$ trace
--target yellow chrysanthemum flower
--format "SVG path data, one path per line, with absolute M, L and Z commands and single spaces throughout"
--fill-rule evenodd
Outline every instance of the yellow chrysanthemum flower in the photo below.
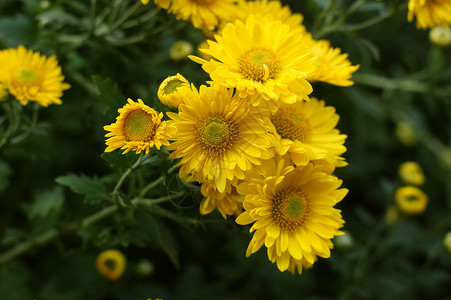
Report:
M 101 275 L 110 280 L 115 281 L 119 279 L 122 275 L 125 270 L 126 266 L 126 259 L 124 255 L 119 251 L 114 249 L 112 249 L 101 252 L 98 256 L 95 263 L 97 269 Z
M 451 28 L 443 26 L 438 26 L 430 30 L 429 37 L 430 41 L 437 45 L 437 46 L 446 47 L 451 45 Z
M 284 23 L 294 27 L 299 26 L 303 26 L 302 24 L 304 17 L 299 13 L 293 13 L 288 5 L 284 5 L 279 1 L 268 0 L 256 1 L 250 1 L 240 0 L 237 5 L 236 13 L 232 17 L 231 21 L 240 20 L 243 22 L 245 22 L 249 15 L 255 14 L 259 14 L 263 16 L 271 15 L 274 20 L 278 20 Z
M 0 64 L 2 67 L 2 71 L 0 75 L 0 81 L 6 88 L 22 105 L 26 105 L 30 101 L 34 101 L 45 107 L 51 104 L 62 104 L 60 98 L 65 90 L 71 87 L 69 84 L 63 82 L 64 77 L 61 73 L 61 69 L 55 56 L 48 57 L 40 55 L 40 53 L 29 50 L 22 46 L 16 48 L 11 48 L 0 51 Z
M 128 104 L 118 110 L 119 115 L 116 119 L 116 122 L 109 125 L 104 126 L 104 130 L 111 131 L 104 136 L 109 137 L 106 141 L 107 147 L 104 152 L 110 152 L 119 148 L 124 149 L 123 155 L 132 150 L 138 154 L 143 151 L 147 154 L 151 148 L 155 147 L 159 150 L 162 145 L 169 146 L 168 139 L 177 131 L 172 126 L 167 126 L 165 121 L 161 121 L 164 113 L 158 113 L 153 109 L 144 104 L 140 98 L 137 103 L 128 98 Z
M 190 83 L 181 75 L 178 73 L 174 76 L 170 76 L 163 81 L 160 85 L 157 94 L 159 99 L 161 103 L 172 108 L 177 108 L 182 102 L 182 97 L 180 97 L 180 93 L 185 89 L 191 90 Z
M 412 215 L 420 214 L 426 209 L 428 201 L 428 197 L 423 191 L 416 187 L 412 186 L 405 186 L 397 189 L 395 193 L 395 199 L 397 204 L 401 211 L 407 214 Z
M 407 162 L 402 163 L 399 168 L 399 174 L 402 180 L 405 184 L 420 186 L 425 182 L 425 177 L 422 170 L 421 166 L 416 162 L 411 161 L 407 161 Z
M 348 86 L 353 85 L 353 82 L 349 80 L 351 78 L 351 74 L 357 70 L 361 66 L 357 65 L 352 65 L 348 58 L 348 54 L 342 53 L 340 48 L 335 48 L 331 47 L 330 42 L 326 40 L 315 40 L 311 39 L 311 52 L 319 58 L 320 64 L 317 71 L 307 77 L 308 82 L 320 81 L 339 86 Z
M 147 5 L 149 2 L 149 0 L 141 0 L 141 1 L 143 5 Z
M 246 171 L 251 169 L 253 165 L 260 165 L 260 158 L 269 158 L 267 149 L 271 146 L 267 133 L 268 129 L 257 111 L 248 106 L 248 102 L 240 98 L 232 89 L 228 90 L 220 86 L 216 88 L 212 87 L 201 86 L 200 90 L 183 95 L 183 102 L 179 107 L 179 114 L 167 113 L 172 120 L 171 124 L 176 127 L 178 131 L 174 141 L 167 149 L 175 151 L 169 157 L 175 159 L 181 158 L 180 165 L 180 177 L 183 179 L 192 177 L 195 181 L 204 182 L 209 181 L 221 194 L 225 191 L 227 183 L 237 179 L 243 179 Z
M 260 104 L 260 98 L 287 103 L 292 103 L 302 99 L 308 99 L 308 95 L 313 91 L 310 84 L 305 78 L 316 70 L 317 59 L 310 54 L 300 29 L 292 29 L 289 25 L 283 24 L 279 21 L 273 20 L 269 16 L 251 15 L 246 19 L 246 23 L 239 21 L 227 24 L 224 28 L 221 35 L 216 36 L 217 42 L 209 41 L 209 49 L 199 49 L 212 56 L 213 60 L 207 61 L 198 57 L 190 56 L 192 60 L 201 64 L 204 70 L 209 73 L 214 84 L 220 84 L 229 88 L 236 88 L 241 98 L 252 95 L 252 103 L 255 107 Z
M 190 20 L 194 27 L 201 29 L 214 30 L 217 25 L 222 21 L 228 21 L 230 17 L 235 11 L 235 2 L 238 0 L 173 0 L 168 11 L 175 14 L 177 19 Z
M 270 117 L 275 139 L 274 143 L 276 152 L 282 156 L 288 153 L 291 160 L 297 165 L 305 165 L 311 161 L 323 164 L 331 173 L 335 167 L 341 167 L 347 165 L 343 158 L 339 156 L 346 151 L 344 143 L 347 136 L 339 132 L 335 127 L 338 123 L 339 117 L 335 112 L 335 108 L 330 106 L 325 106 L 325 102 L 312 97 L 310 101 L 299 102 L 292 104 L 281 104 L 276 113 Z
M 221 193 L 210 182 L 202 183 L 201 192 L 204 197 L 200 204 L 200 214 L 205 215 L 211 213 L 214 209 L 218 209 L 224 219 L 226 219 L 228 215 L 233 216 L 238 216 L 242 211 L 242 203 L 244 198 L 236 192 L 236 188 L 231 183 L 227 184 L 225 191 Z
M 409 0 L 408 7 L 408 21 L 411 22 L 413 21 L 414 17 L 416 17 L 416 27 L 421 29 L 432 28 L 441 25 L 447 26 L 451 25 L 451 0 Z
M 243 204 L 245 210 L 236 220 L 237 224 L 245 225 L 253 223 L 250 232 L 255 232 L 247 249 L 246 256 L 256 252 L 265 244 L 269 260 L 276 263 L 280 271 L 288 270 L 292 272 L 296 269 L 300 275 L 303 266 L 308 266 L 314 263 L 317 256 L 326 258 L 330 256 L 330 250 L 333 246 L 331 239 L 335 236 L 343 233 L 338 230 L 344 223 L 339 210 L 334 208 L 335 204 L 342 200 L 347 193 L 348 189 L 338 189 L 342 181 L 331 175 L 321 172 L 320 168 L 312 165 L 294 167 L 282 159 L 274 159 L 263 162 L 263 172 L 256 172 L 237 186 L 237 191 L 246 197 Z

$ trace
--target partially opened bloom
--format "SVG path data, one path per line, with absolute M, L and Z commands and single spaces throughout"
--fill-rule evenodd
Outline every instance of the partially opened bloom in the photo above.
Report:
M 160 85 L 157 94 L 160 101 L 167 106 L 173 108 L 177 108 L 182 102 L 182 98 L 180 94 L 183 89 L 191 89 L 190 83 L 181 75 L 178 72 L 175 76 L 170 76 L 163 81 Z
M 331 239 L 335 236 L 343 233 L 338 230 L 344 223 L 339 210 L 334 208 L 335 204 L 342 200 L 347 193 L 347 189 L 339 189 L 342 181 L 331 175 L 321 172 L 321 168 L 310 165 L 294 167 L 282 159 L 266 160 L 259 169 L 254 172 L 255 176 L 248 178 L 237 186 L 238 192 L 246 197 L 243 204 L 245 210 L 235 221 L 242 225 L 253 224 L 250 230 L 254 234 L 246 252 L 246 257 L 256 252 L 265 244 L 269 260 L 276 263 L 280 271 L 302 272 L 302 268 L 313 264 L 318 256 L 326 258 L 330 256 L 330 250 L 333 246 Z
M 104 126 L 104 130 L 109 131 L 104 137 L 109 137 L 106 141 L 107 147 L 104 152 L 110 152 L 119 148 L 124 149 L 124 154 L 132 150 L 138 154 L 143 151 L 147 154 L 151 148 L 155 147 L 159 150 L 162 145 L 169 145 L 168 139 L 176 132 L 175 127 L 167 126 L 165 121 L 161 121 L 164 113 L 158 113 L 153 109 L 144 104 L 142 100 L 138 98 L 138 102 L 128 99 L 128 103 L 123 107 L 118 110 L 119 114 L 114 124 Z
M 267 128 L 257 110 L 249 107 L 248 102 L 240 98 L 238 94 L 221 86 L 216 88 L 212 87 L 201 86 L 199 92 L 195 91 L 183 94 L 183 102 L 179 107 L 178 114 L 167 113 L 172 120 L 171 124 L 177 128 L 177 134 L 168 149 L 173 151 L 169 157 L 175 159 L 181 158 L 180 165 L 180 175 L 182 179 L 191 177 L 196 181 L 203 182 L 210 181 L 220 193 L 225 191 L 227 182 L 238 179 L 243 179 L 246 171 L 251 169 L 253 165 L 260 165 L 260 159 L 268 157 L 268 150 L 270 143 Z
M 428 197 L 423 191 L 416 187 L 412 186 L 405 186 L 397 189 L 395 193 L 395 199 L 397 204 L 401 211 L 407 214 L 412 215 L 416 215 L 422 213 L 426 209 L 428 201 Z
M 242 211 L 242 207 L 243 197 L 236 192 L 236 188 L 231 183 L 227 184 L 225 191 L 221 193 L 215 187 L 213 183 L 207 182 L 203 182 L 201 188 L 201 192 L 204 197 L 200 204 L 199 210 L 202 215 L 208 214 L 214 211 L 214 209 L 218 209 L 224 219 L 226 219 L 228 215 L 233 217 L 233 215 L 238 216 Z
M 215 35 L 216 41 L 208 41 L 209 49 L 199 49 L 215 58 L 208 61 L 194 56 L 190 56 L 194 61 L 200 63 L 205 71 L 209 73 L 214 85 L 222 85 L 228 88 L 236 88 L 241 97 L 252 96 L 252 104 L 255 106 L 259 105 L 261 98 L 278 102 L 293 103 L 298 100 L 307 99 L 312 90 L 311 85 L 305 78 L 316 70 L 317 58 L 311 55 L 300 29 L 293 29 L 288 25 L 272 19 L 270 16 L 252 15 L 247 18 L 245 23 L 238 21 L 225 25 L 221 35 Z
M 451 25 L 451 0 L 409 0 L 408 7 L 408 21 L 412 22 L 415 16 L 416 20 L 416 27 L 421 29 L 432 28 L 441 25 L 447 26 Z
M 61 72 L 61 69 L 55 56 L 46 57 L 37 52 L 30 51 L 21 45 L 17 48 L 11 48 L 0 51 L 0 65 L 2 69 L 0 76 L 0 83 L 4 85 L 10 94 L 14 96 L 22 105 L 26 105 L 30 101 L 34 101 L 43 106 L 47 106 L 51 104 L 62 104 L 61 97 L 64 90 L 68 89 L 70 85 L 63 82 L 64 78 Z
M 177 19 L 181 19 L 191 21 L 194 27 L 201 29 L 213 30 L 219 25 L 221 21 L 228 21 L 231 15 L 235 10 L 235 2 L 238 0 L 173 0 L 168 11 L 175 14 Z
M 270 117 L 275 139 L 274 143 L 276 152 L 280 155 L 288 155 L 291 161 L 298 165 L 305 165 L 311 161 L 324 164 L 331 173 L 335 167 L 341 167 L 347 164 L 341 156 L 346 150 L 344 143 L 347 135 L 340 134 L 339 130 L 335 128 L 340 117 L 335 113 L 335 108 L 330 106 L 326 106 L 324 101 L 312 97 L 310 101 L 299 102 L 292 104 L 281 104 L 275 114 Z
M 126 266 L 126 259 L 124 255 L 119 251 L 115 249 L 109 249 L 111 250 L 106 250 L 100 253 L 97 258 L 95 264 L 97 269 L 101 275 L 108 279 L 112 281 L 116 281 L 121 277 L 125 270 Z
M 421 166 L 416 162 L 411 161 L 407 161 L 407 162 L 402 163 L 399 168 L 399 174 L 402 180 L 405 184 L 415 185 L 418 186 L 422 185 L 425 181 L 425 177 L 422 170 Z
M 306 78 L 310 82 L 320 81 L 339 86 L 349 86 L 354 84 L 350 79 L 352 74 L 359 68 L 359 65 L 352 65 L 348 58 L 348 53 L 342 53 L 340 48 L 335 48 L 331 47 L 330 42 L 326 40 L 315 40 L 311 39 L 311 50 L 313 54 L 317 56 L 320 62 L 318 69 Z

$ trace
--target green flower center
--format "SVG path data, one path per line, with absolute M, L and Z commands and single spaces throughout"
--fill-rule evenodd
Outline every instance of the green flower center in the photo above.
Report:
M 212 115 L 204 118 L 199 122 L 197 126 L 196 131 L 198 138 L 199 143 L 202 145 L 203 149 L 207 150 L 210 155 L 219 156 L 234 146 L 238 139 L 239 126 L 228 120 L 224 116 L 220 115 Z
M 115 271 L 117 266 L 117 264 L 115 260 L 111 259 L 106 259 L 104 262 L 105 267 L 110 271 Z
M 178 79 L 172 79 L 174 80 L 170 80 L 163 89 L 164 94 L 171 94 L 175 92 L 176 92 L 176 90 L 186 84 L 186 83 Z
M 295 114 L 288 110 L 283 109 L 279 109 L 275 115 L 270 118 L 278 133 L 284 138 L 292 140 L 298 140 L 304 143 L 308 141 L 311 134 L 311 128 L 308 119 L 302 114 Z
M 126 117 L 124 123 L 124 135 L 128 141 L 143 141 L 143 142 L 151 140 L 154 136 L 158 125 L 154 123 L 152 116 L 146 112 L 140 109 L 138 109 L 129 113 Z
M 272 214 L 274 221 L 278 224 L 280 228 L 289 230 L 294 231 L 302 225 L 308 214 L 308 210 L 309 204 L 306 197 L 302 191 L 300 187 L 294 186 L 287 186 L 276 192 L 273 198 L 273 207 Z
M 247 79 L 251 79 L 259 82 L 265 81 L 270 78 L 273 79 L 277 74 L 280 70 L 280 66 L 274 53 L 269 49 L 261 47 L 255 47 L 248 50 L 240 57 L 239 62 L 239 67 L 240 71 Z
M 19 80 L 27 84 L 34 84 L 38 82 L 40 78 L 39 73 L 36 71 L 30 68 L 21 68 L 17 70 L 16 75 Z

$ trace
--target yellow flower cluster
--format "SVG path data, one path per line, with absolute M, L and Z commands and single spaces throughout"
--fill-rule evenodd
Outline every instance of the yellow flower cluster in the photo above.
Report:
M 235 215 L 237 224 L 245 225 L 252 224 L 250 231 L 254 233 L 247 250 L 249 256 L 265 245 L 270 261 L 276 263 L 280 271 L 301 272 L 304 267 L 309 267 L 320 257 L 329 258 L 333 237 L 343 233 L 339 230 L 344 224 L 340 211 L 334 207 L 347 193 L 347 189 L 340 188 L 342 181 L 333 175 L 334 170 L 347 164 L 342 156 L 346 149 L 344 145 L 346 137 L 336 128 L 339 118 L 333 107 L 326 105 L 325 101 L 311 96 L 313 82 L 320 81 L 341 86 L 351 86 L 350 76 L 359 66 L 352 65 L 340 49 L 331 47 L 329 41 L 315 41 L 302 24 L 303 15 L 292 13 L 288 6 L 283 6 L 280 1 L 183 1 L 171 0 L 168 11 L 174 11 L 179 3 L 184 3 L 188 12 L 197 9 L 202 17 L 211 16 L 203 26 L 192 18 L 193 25 L 206 31 L 223 23 L 229 22 L 217 30 L 214 40 L 208 40 L 206 46 L 200 50 L 206 56 L 191 56 L 212 78 L 208 86 L 195 87 L 179 74 L 170 77 L 161 83 L 158 95 L 160 100 L 176 111 L 168 113 L 168 124 L 177 130 L 168 149 L 172 151 L 169 158 L 178 159 L 179 175 L 184 181 L 200 182 L 203 199 L 200 205 L 200 214 L 207 214 L 217 209 L 224 218 Z M 220 5 L 236 5 L 234 16 L 214 14 L 213 7 Z
M 31 51 L 20 45 L 19 47 L 0 50 L 0 101 L 4 99 L 9 93 L 23 105 L 31 101 L 36 102 L 45 107 L 51 104 L 62 104 L 60 99 L 64 90 L 68 89 L 70 85 L 63 82 L 64 78 L 61 72 L 61 69 L 55 56 L 47 57 L 42 55 L 38 52 Z
M 422 170 L 421 166 L 416 162 L 408 161 L 401 164 L 399 168 L 399 175 L 402 181 L 406 185 L 398 188 L 395 193 L 395 199 L 398 209 L 402 212 L 409 215 L 416 215 L 424 212 L 427 206 L 428 200 L 428 196 L 417 186 L 421 186 L 425 181 L 425 177 Z

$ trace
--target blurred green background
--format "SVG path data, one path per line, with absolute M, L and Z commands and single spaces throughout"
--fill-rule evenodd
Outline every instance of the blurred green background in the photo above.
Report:
M 347 135 L 345 158 L 350 165 L 335 172 L 350 192 L 339 205 L 346 223 L 344 229 L 352 239 L 350 243 L 336 242 L 330 259 L 321 259 L 301 276 L 282 273 L 268 260 L 264 249 L 246 259 L 245 252 L 251 235 L 231 219 L 224 221 L 218 212 L 201 218 L 197 209 L 202 195 L 193 187 L 186 196 L 162 205 L 163 210 L 121 211 L 90 226 L 70 227 L 109 204 L 89 195 L 97 193 L 109 194 L 121 175 L 138 157 L 132 153 L 122 156 L 119 152 L 101 156 L 105 148 L 103 126 L 113 122 L 127 98 L 140 99 L 159 111 L 168 111 L 157 99 L 157 88 L 165 77 L 179 73 L 198 86 L 209 78 L 199 65 L 189 60 L 173 61 L 167 52 L 176 40 L 186 40 L 195 48 L 204 38 L 199 30 L 150 4 L 144 7 L 138 1 L 0 0 L 0 48 L 23 46 L 46 55 L 56 55 L 71 89 L 65 91 L 62 104 L 39 109 L 39 118 L 29 137 L 20 143 L 0 149 L 0 300 L 145 299 L 151 298 L 176 299 L 451 299 L 451 255 L 442 243 L 445 235 L 451 228 L 451 47 L 438 47 L 429 41 L 428 31 L 416 29 L 415 24 L 407 22 L 407 1 L 334 1 L 318 0 L 282 2 L 303 15 L 306 27 L 318 38 L 326 39 L 349 54 L 350 61 L 361 66 L 353 77 L 355 86 L 339 87 L 315 82 L 312 95 L 335 107 L 340 117 L 338 128 Z M 405 161 L 416 161 L 422 166 L 427 181 L 421 188 L 430 198 L 425 212 L 417 216 L 398 215 L 389 222 L 386 218 L 387 211 L 394 203 L 393 194 L 402 184 L 398 175 L 398 166 Z M 99 252 L 112 248 L 120 250 L 127 258 L 127 270 L 117 282 L 110 282 L 98 273 L 94 263 Z M 124 194 L 130 196 L 141 184 L 157 179 L 172 163 L 161 153 L 152 161 L 135 172 L 124 188 Z M 151 192 L 152 198 L 167 196 L 183 186 L 174 175 L 166 174 L 164 183 Z M 5 259 L 7 251 L 30 242 L 25 253 L 12 259 Z M 64 233 L 44 244 L 35 239 L 53 230 Z M 23 106 L 23 126 L 27 126 L 35 107 Z M 77 180 L 81 187 L 75 190 L 61 178 Z M 0 113 L 0 124 L 3 131 L 8 121 L 4 109 Z M 88 192 L 84 186 L 95 186 Z

